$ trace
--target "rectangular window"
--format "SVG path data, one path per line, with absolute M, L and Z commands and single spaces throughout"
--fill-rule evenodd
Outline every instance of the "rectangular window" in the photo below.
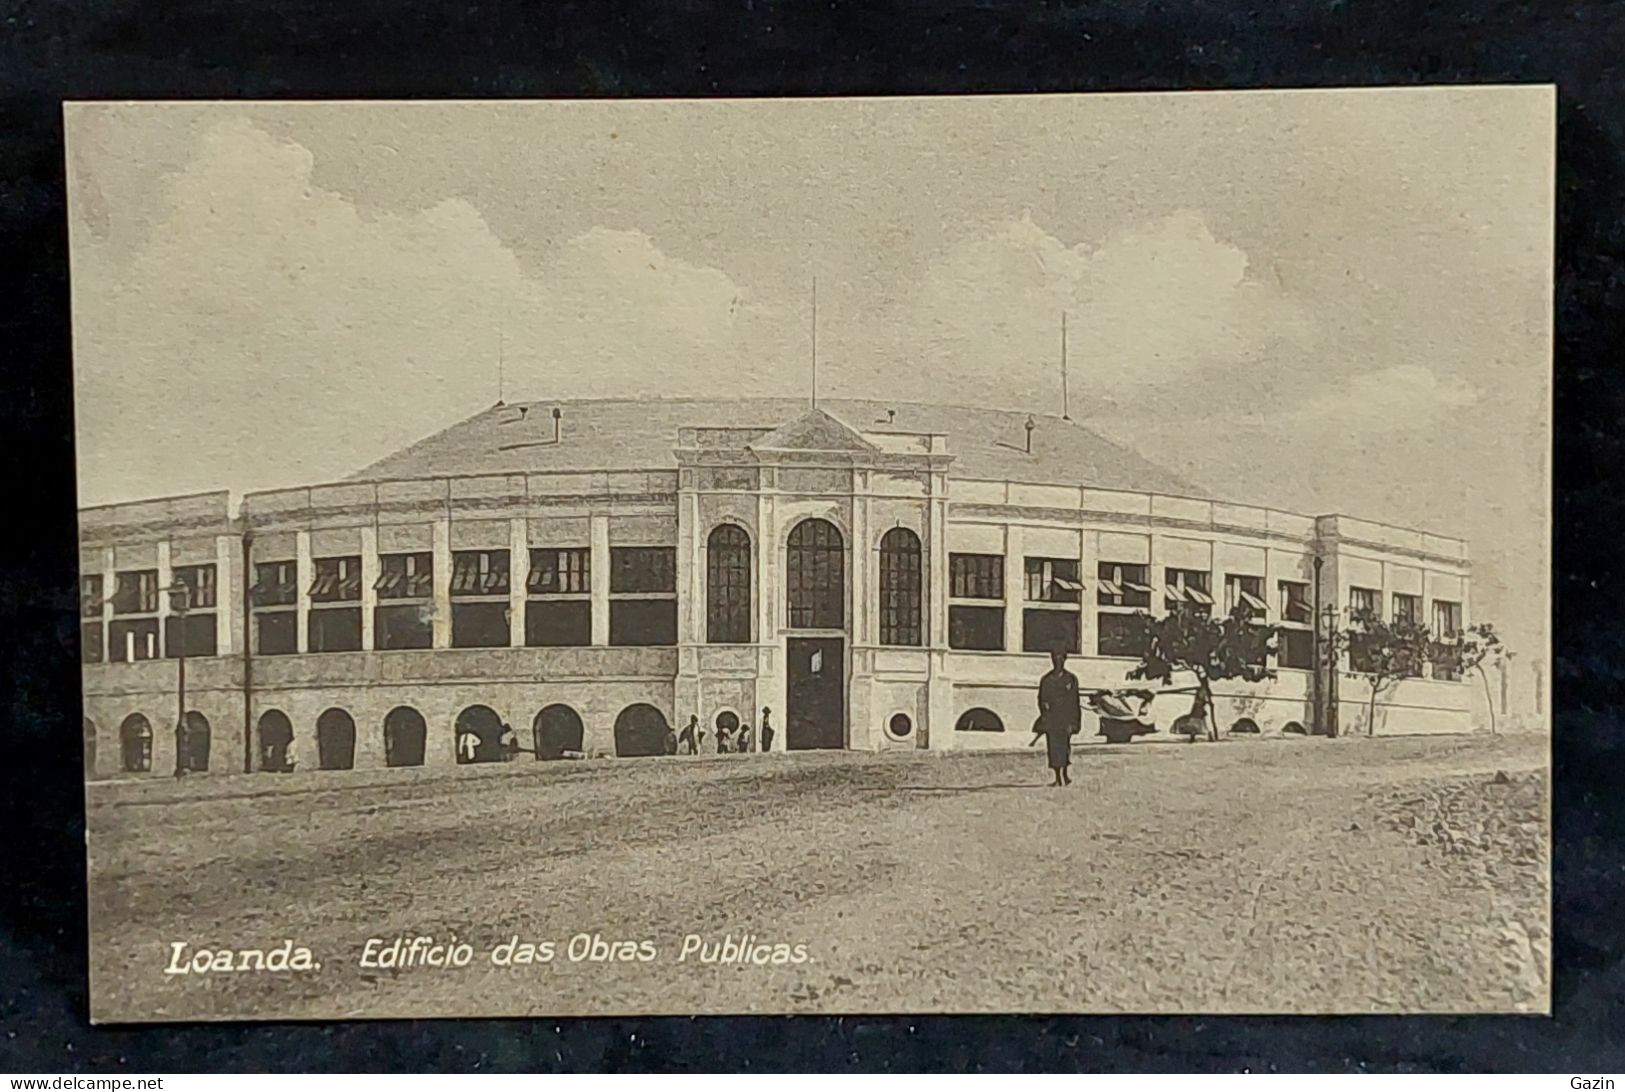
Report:
M 1380 599 L 1382 594 L 1378 590 L 1355 586 L 1351 586 L 1349 593 L 1349 609 L 1351 620 L 1365 614 L 1379 619 L 1381 615 Z
M 1311 629 L 1288 628 L 1284 627 L 1278 630 L 1278 667 L 1307 670 L 1313 667 L 1314 638 Z
M 1395 622 L 1406 622 L 1419 625 L 1422 621 L 1421 600 L 1420 596 L 1401 593 L 1393 593 L 1393 612 Z
M 154 618 L 113 620 L 110 624 L 108 638 L 108 660 L 115 663 L 144 661 L 158 659 L 160 654 L 158 621 Z
M 80 617 L 88 619 L 101 619 L 103 612 L 103 579 L 100 574 L 82 575 L 80 583 Z
M 155 613 L 158 608 L 158 586 L 156 570 L 117 572 L 115 591 L 113 597 L 113 614 L 130 614 Z
M 336 607 L 311 610 L 308 615 L 308 651 L 312 653 L 360 651 L 362 647 L 361 630 L 361 611 L 359 607 Z
M 1211 592 L 1211 574 L 1203 571 L 1168 568 L 1165 572 L 1165 609 L 1171 611 L 1184 609 L 1203 614 L 1209 614 L 1214 603 Z
M 426 552 L 380 555 L 380 571 L 374 587 L 380 600 L 432 598 L 433 592 L 433 554 Z
M 1081 653 L 1080 616 L 1077 611 L 1036 608 L 1028 608 L 1023 611 L 1023 651 L 1047 653 L 1059 649 L 1075 654 Z
M 1135 609 L 1149 609 L 1151 602 L 1148 567 L 1144 565 L 1134 565 L 1103 561 L 1097 565 L 1097 605 Z
M 1267 615 L 1267 604 L 1263 598 L 1263 578 L 1254 576 L 1240 576 L 1226 573 L 1225 582 L 1225 611 L 1227 616 L 1234 613 L 1239 606 L 1246 608 L 1249 613 L 1249 617 L 1261 619 Z
M 616 646 L 667 646 L 676 644 L 677 614 L 675 598 L 643 599 L 613 599 L 610 604 L 609 643 Z
M 104 629 L 100 621 L 82 623 L 81 628 L 81 651 L 82 661 L 86 663 L 100 663 L 104 658 Z
M 255 583 L 251 589 L 251 600 L 254 607 L 290 606 L 297 602 L 297 568 L 295 560 L 255 563 Z
M 212 612 L 190 613 L 183 615 L 169 615 L 165 621 L 164 649 L 167 658 L 177 658 L 181 653 L 183 646 L 186 657 L 206 657 L 216 655 L 217 649 L 216 615 Z
M 525 636 L 527 647 L 575 647 L 591 645 L 592 612 L 590 599 L 545 599 L 526 602 Z
M 313 559 L 313 578 L 308 594 L 313 603 L 325 603 L 359 601 L 361 594 L 361 560 L 359 555 Z
M 1462 629 L 1461 603 L 1434 599 L 1432 605 L 1432 630 L 1435 638 L 1445 638 L 1460 634 Z
M 1026 582 L 1026 600 L 1034 602 L 1076 604 L 1081 601 L 1082 586 L 1080 576 L 1080 562 L 1076 559 L 1029 557 L 1024 559 Z
M 590 549 L 584 548 L 539 548 L 530 550 L 531 566 L 527 582 L 527 592 L 532 595 L 565 594 L 590 594 L 591 588 Z
M 1286 581 L 1278 581 L 1278 587 L 1280 610 L 1280 618 L 1283 623 L 1298 625 L 1310 625 L 1313 620 L 1313 610 L 1309 598 L 1309 586 L 1306 582 Z
M 1131 613 L 1103 613 L 1097 615 L 1097 653 L 1102 656 L 1132 658 L 1141 656 L 1143 650 L 1143 636 L 1144 616 Z
M 509 623 L 509 604 L 503 600 L 482 602 L 460 602 L 452 604 L 452 624 L 451 643 L 454 648 L 468 648 L 508 647 L 511 642 Z
M 1434 599 L 1432 603 L 1432 631 L 1436 640 L 1445 641 L 1460 635 L 1463 628 L 1460 602 Z M 1454 648 L 1447 646 L 1436 648 L 1433 655 L 1433 677 L 1438 680 L 1455 681 L 1461 678 L 1459 658 Z
M 950 594 L 951 598 L 1002 600 L 1004 596 L 1004 560 L 1003 555 L 955 553 L 950 555 Z
M 998 607 L 951 605 L 949 609 L 949 644 L 951 648 L 965 650 L 1002 651 L 1004 647 L 1004 608 Z
M 432 608 L 426 603 L 392 603 L 375 607 L 374 643 L 378 650 L 426 649 L 432 647 Z
M 458 551 L 453 554 L 453 567 L 450 590 L 452 597 L 507 596 L 509 592 L 509 551 L 505 549 Z M 454 610 L 454 632 L 456 627 Z
M 257 642 L 256 652 L 260 655 L 285 655 L 294 654 L 298 652 L 297 631 L 297 612 L 293 610 L 256 611 L 254 619 Z
M 611 550 L 610 592 L 638 594 L 675 594 L 676 588 L 675 549 L 666 547 L 616 547 Z
M 216 564 L 205 564 L 193 566 L 178 567 L 173 570 L 174 581 L 185 588 L 186 609 L 191 610 L 209 610 L 217 607 Z

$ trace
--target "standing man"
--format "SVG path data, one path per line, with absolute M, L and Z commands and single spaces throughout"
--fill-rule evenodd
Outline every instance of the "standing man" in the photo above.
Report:
M 763 707 L 761 719 L 761 749 L 763 753 L 771 752 L 774 733 L 770 720 L 770 707 Z
M 683 729 L 679 736 L 679 752 L 692 755 L 697 753 L 697 738 L 696 733 L 698 726 L 698 720 L 697 715 L 691 714 L 690 719 Z
M 1041 679 L 1038 694 L 1039 715 L 1034 725 L 1034 737 L 1029 746 L 1035 745 L 1040 736 L 1045 738 L 1049 766 L 1054 773 L 1053 788 L 1071 784 L 1069 774 L 1071 738 L 1081 728 L 1081 711 L 1077 678 L 1065 668 L 1066 654 L 1065 649 L 1057 648 L 1051 652 L 1052 669 Z

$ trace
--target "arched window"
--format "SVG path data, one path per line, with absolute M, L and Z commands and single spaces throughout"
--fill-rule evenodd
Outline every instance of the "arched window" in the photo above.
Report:
M 922 591 L 921 546 L 918 536 L 909 528 L 895 527 L 883 536 L 880 547 L 880 643 L 884 645 L 916 647 L 922 645 Z
M 668 729 L 668 724 L 663 714 L 651 705 L 640 703 L 629 706 L 620 713 L 614 725 L 614 737 L 617 757 L 638 757 L 657 756 L 665 753 L 665 736 Z
M 354 761 L 356 730 L 353 718 L 344 709 L 330 708 L 320 715 L 317 721 L 318 767 L 324 770 L 341 770 L 353 768 Z
M 790 627 L 798 629 L 842 629 L 845 623 L 844 540 L 840 531 L 829 522 L 821 519 L 807 519 L 793 527 L 788 540 L 786 573 Z
M 291 749 L 294 738 L 292 723 L 285 713 L 276 709 L 270 709 L 263 713 L 258 722 L 258 744 L 259 768 L 265 772 L 290 772 L 293 767 Z
M 538 760 L 556 760 L 565 758 L 567 753 L 579 754 L 583 751 L 584 735 L 584 726 L 580 715 L 570 706 L 562 704 L 553 704 L 545 707 L 538 713 L 533 724 L 533 737 L 534 757 Z
M 181 769 L 187 772 L 206 772 L 209 767 L 211 744 L 211 725 L 203 714 L 193 710 L 186 713 L 179 742 L 180 746 L 179 763 Z
M 420 766 L 424 764 L 426 744 L 427 727 L 423 716 L 414 708 L 403 706 L 391 710 L 386 716 L 383 724 L 386 765 L 390 767 Z
M 707 641 L 711 643 L 746 643 L 751 637 L 751 543 L 749 535 L 743 528 L 727 523 L 716 526 L 709 536 L 707 546 Z
M 487 706 L 475 705 L 464 710 L 458 716 L 454 727 L 457 759 L 459 764 L 501 761 L 504 757 L 502 738 L 505 725 L 497 713 Z
M 122 766 L 125 772 L 147 772 L 151 771 L 152 751 L 152 731 L 149 721 L 142 715 L 137 713 L 129 716 L 121 723 L 120 734 Z
M 1004 732 L 1005 728 L 1001 719 L 993 711 L 980 707 L 965 711 L 955 725 L 955 731 L 982 732 Z

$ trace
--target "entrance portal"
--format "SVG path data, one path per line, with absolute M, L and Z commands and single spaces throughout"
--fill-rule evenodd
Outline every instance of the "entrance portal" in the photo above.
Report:
M 186 713 L 179 741 L 178 769 L 188 773 L 208 771 L 211 742 L 210 724 L 202 714 L 194 710 Z
M 534 759 L 539 760 L 563 760 L 567 752 L 580 753 L 583 747 L 584 725 L 579 715 L 571 707 L 561 704 L 554 704 L 546 707 L 539 712 L 533 724 L 533 737 Z
M 618 716 L 614 726 L 614 737 L 617 757 L 643 757 L 663 755 L 665 751 L 665 737 L 668 727 L 666 719 L 660 711 L 651 705 L 639 703 L 626 708 Z
M 355 721 L 345 710 L 331 707 L 319 716 L 317 725 L 318 761 L 319 768 L 325 770 L 341 770 L 353 768 L 356 736 Z
M 788 750 L 813 749 L 839 749 L 845 746 L 845 646 L 843 638 L 787 638 L 786 648 L 788 664 L 787 713 L 785 724 L 785 745 Z
M 505 755 L 501 741 L 504 727 L 500 717 L 490 708 L 481 704 L 464 709 L 455 722 L 455 740 L 457 748 L 457 763 L 464 764 L 502 761 Z

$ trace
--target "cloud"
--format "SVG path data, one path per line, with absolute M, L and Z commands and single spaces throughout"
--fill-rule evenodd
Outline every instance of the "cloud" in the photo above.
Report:
M 1354 375 L 1331 389 L 1320 392 L 1280 415 L 1281 423 L 1295 427 L 1325 427 L 1351 434 L 1385 434 L 1426 429 L 1453 411 L 1475 406 L 1480 396 L 1478 390 L 1465 382 L 1443 378 L 1426 366 L 1414 363 L 1397 365 Z
M 1065 243 L 1026 215 L 951 245 L 899 309 L 891 350 L 905 359 L 922 357 L 939 369 L 951 369 L 975 398 L 1008 398 L 1011 390 L 1047 391 L 1058 385 L 1060 314 L 1067 312 L 1070 369 L 1075 393 L 1093 388 L 1112 397 L 1181 381 L 1193 372 L 1236 369 L 1284 342 L 1305 350 L 1315 341 L 1315 328 L 1305 312 L 1267 276 L 1257 276 L 1243 250 L 1215 238 L 1201 215 L 1183 212 L 1116 233 L 1095 245 Z
M 560 243 L 529 273 L 468 201 L 453 197 L 417 212 L 395 213 L 366 208 L 313 183 L 311 152 L 238 119 L 206 129 L 191 160 L 170 178 L 164 217 L 149 230 L 147 244 L 126 260 L 88 234 L 75 253 L 75 319 L 82 500 L 86 503 L 230 485 L 243 490 L 340 476 L 497 399 L 500 354 L 509 396 L 750 390 L 748 363 L 772 352 L 773 314 L 724 273 L 668 256 L 643 232 L 594 228 Z

